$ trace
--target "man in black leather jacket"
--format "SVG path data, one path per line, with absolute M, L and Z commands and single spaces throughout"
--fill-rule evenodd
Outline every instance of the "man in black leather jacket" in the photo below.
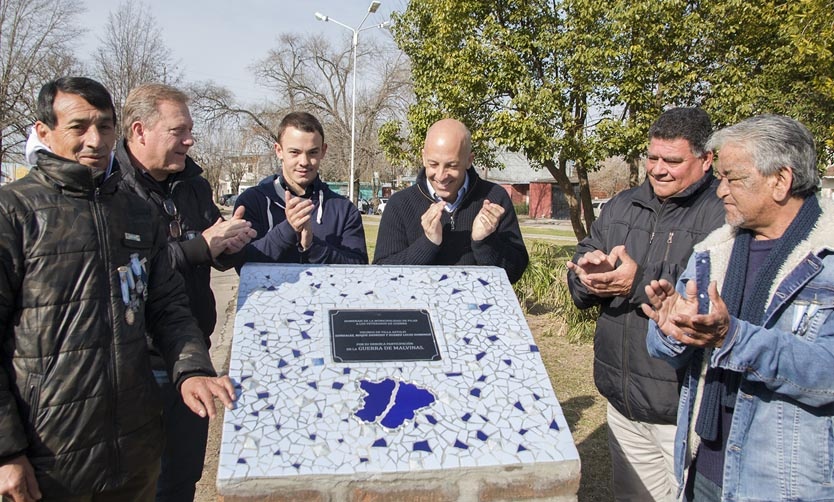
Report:
M 208 347 L 216 321 L 216 303 L 210 284 L 211 269 L 226 270 L 230 265 L 217 262 L 221 254 L 234 254 L 256 234 L 250 224 L 242 219 L 243 208 L 231 219 L 224 221 L 213 201 L 211 185 L 201 175 L 202 169 L 186 154 L 194 142 L 187 95 L 175 88 L 162 84 L 144 84 L 131 91 L 125 102 L 123 114 L 123 140 L 118 143 L 115 156 L 123 171 L 123 184 L 155 207 L 168 230 L 168 253 L 172 266 L 184 277 L 191 311 L 198 322 Z M 153 350 L 151 359 L 155 375 L 162 391 L 166 439 L 156 497 L 157 502 L 193 500 L 196 486 L 202 475 L 209 421 L 190 412 L 167 377 L 161 357 Z
M 68 497 L 101 500 L 153 500 L 162 446 L 159 393 L 151 372 L 145 334 L 150 332 L 165 361 L 166 368 L 188 407 L 199 416 L 216 416 L 213 395 L 230 407 L 235 393 L 228 377 L 216 378 L 200 332 L 189 311 L 182 280 L 169 263 L 164 232 L 150 206 L 119 186 L 118 164 L 111 161 L 111 151 L 116 138 L 115 113 L 110 95 L 102 85 L 87 78 L 62 78 L 45 84 L 39 95 L 35 131 L 45 150 L 37 152 L 37 164 L 25 178 L 0 188 L 0 332 L 0 495 L 17 502 Z
M 663 113 L 650 128 L 645 183 L 620 193 L 607 203 L 592 227 L 590 235 L 578 244 L 576 254 L 568 265 L 568 284 L 575 304 L 580 308 L 600 305 L 601 314 L 597 322 L 594 345 L 594 380 L 599 391 L 608 401 L 609 448 L 612 460 L 612 475 L 617 500 L 672 500 L 677 492 L 673 466 L 675 425 L 678 396 L 678 377 L 670 365 L 649 356 L 646 346 L 648 321 L 639 306 L 646 301 L 644 288 L 651 280 L 665 278 L 674 283 L 683 271 L 694 245 L 724 223 L 723 204 L 716 194 L 717 182 L 712 174 L 712 153 L 705 148 L 711 129 L 710 119 L 704 111 L 696 108 L 676 108 Z

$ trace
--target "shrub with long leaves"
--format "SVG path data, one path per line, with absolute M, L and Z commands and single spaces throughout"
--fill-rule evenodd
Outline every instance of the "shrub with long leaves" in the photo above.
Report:
M 581 310 L 574 305 L 568 289 L 566 277 L 566 263 L 573 256 L 575 245 L 562 246 L 534 240 L 530 249 L 530 259 L 527 269 L 519 281 L 513 287 L 524 311 L 532 314 L 548 314 L 560 321 L 558 329 L 546 330 L 546 334 L 566 336 L 571 343 L 588 343 L 592 341 L 599 311 L 597 307 Z

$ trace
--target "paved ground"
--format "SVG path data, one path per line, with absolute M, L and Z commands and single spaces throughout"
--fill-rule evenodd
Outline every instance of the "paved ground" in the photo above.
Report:
M 216 298 L 218 323 L 212 336 L 211 356 L 216 370 L 227 371 L 233 331 L 234 317 L 238 284 L 238 274 L 232 269 L 225 272 L 212 271 L 212 277 L 211 284 Z M 213 420 L 210 426 L 203 477 L 198 484 L 194 501 L 205 502 L 217 500 L 216 490 L 215 486 L 222 429 L 222 415 Z

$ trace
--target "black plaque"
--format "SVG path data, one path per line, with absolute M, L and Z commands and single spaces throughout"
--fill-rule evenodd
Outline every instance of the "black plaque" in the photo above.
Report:
M 348 310 L 329 310 L 332 354 L 335 362 L 375 362 L 398 361 L 437 361 L 441 359 L 429 312 L 423 309 L 388 309 L 380 310 L 348 309 Z

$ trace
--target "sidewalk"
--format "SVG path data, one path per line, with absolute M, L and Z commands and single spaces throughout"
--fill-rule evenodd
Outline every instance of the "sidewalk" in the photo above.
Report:
M 216 299 L 217 323 L 214 331 L 211 337 L 212 345 L 210 352 L 215 369 L 219 372 L 227 372 L 233 333 L 234 317 L 239 279 L 234 269 L 223 272 L 212 270 L 211 281 L 211 287 Z M 216 478 L 222 431 L 222 410 L 219 416 L 211 421 L 206 451 L 205 464 L 202 478 L 198 484 L 195 496 L 195 501 L 217 501 L 216 484 Z

